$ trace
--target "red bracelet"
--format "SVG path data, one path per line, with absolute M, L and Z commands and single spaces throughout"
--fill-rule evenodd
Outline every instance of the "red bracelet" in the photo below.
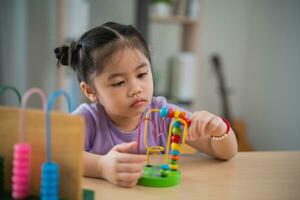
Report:
M 227 134 L 229 132 L 231 127 L 230 122 L 223 117 L 220 118 L 223 120 L 227 127 L 226 132 Z

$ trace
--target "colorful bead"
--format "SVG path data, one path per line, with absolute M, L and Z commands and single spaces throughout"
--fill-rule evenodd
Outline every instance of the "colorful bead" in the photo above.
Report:
M 160 109 L 160 113 L 161 117 L 167 117 L 168 115 L 168 111 L 170 110 L 166 107 L 164 107 Z
M 179 143 L 180 141 L 180 136 L 178 135 L 172 135 L 171 140 L 171 141 L 175 143 Z
M 169 163 L 174 165 L 177 164 L 177 161 L 173 160 L 170 160 Z
M 174 114 L 174 118 L 176 119 L 180 118 L 179 117 L 180 112 L 177 108 Z
M 187 124 L 187 126 L 190 126 L 191 122 L 191 120 L 187 118 L 182 118 Z
M 161 173 L 162 178 L 163 177 L 167 177 L 168 175 L 168 171 L 162 170 Z
M 164 170 L 169 170 L 170 168 L 168 164 L 164 164 L 159 167 Z
M 180 153 L 180 151 L 178 150 L 174 150 L 172 149 L 170 153 L 172 155 L 178 156 Z
M 183 119 L 184 118 L 186 118 L 187 113 L 185 112 L 181 112 L 179 115 L 179 117 Z
M 186 119 L 187 125 L 190 126 L 191 124 L 191 120 L 190 119 Z
M 176 121 L 173 123 L 173 127 L 175 127 L 180 128 L 181 124 L 181 122 L 180 121 Z
M 174 116 L 174 110 L 171 108 L 170 108 L 168 113 L 168 117 L 171 118 L 175 117 Z
M 179 156 L 173 155 L 171 158 L 171 159 L 176 161 L 179 160 Z
M 178 150 L 179 152 L 180 148 L 180 144 L 174 143 L 171 144 L 171 149 L 174 150 Z
M 180 135 L 182 131 L 181 130 L 180 128 L 174 127 L 172 129 L 172 133 L 175 135 Z
M 178 164 L 169 164 L 169 165 L 172 171 L 173 170 L 177 170 L 178 168 Z

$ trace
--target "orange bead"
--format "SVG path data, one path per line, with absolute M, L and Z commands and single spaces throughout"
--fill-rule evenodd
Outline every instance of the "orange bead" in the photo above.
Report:
M 179 160 L 179 156 L 174 155 L 170 158 L 175 161 Z

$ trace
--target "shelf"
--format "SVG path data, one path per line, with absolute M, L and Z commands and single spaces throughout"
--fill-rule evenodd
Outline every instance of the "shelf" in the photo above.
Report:
M 165 17 L 155 16 L 151 16 L 150 18 L 151 22 L 164 23 L 172 23 L 187 24 L 191 25 L 196 24 L 199 22 L 195 19 L 192 19 L 188 17 L 184 16 L 169 16 Z

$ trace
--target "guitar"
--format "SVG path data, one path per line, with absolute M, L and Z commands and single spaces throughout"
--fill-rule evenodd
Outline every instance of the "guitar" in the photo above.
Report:
M 228 89 L 226 88 L 226 84 L 224 74 L 222 68 L 222 64 L 220 56 L 216 54 L 215 54 L 211 56 L 211 63 L 213 67 L 217 77 L 218 81 L 219 89 L 222 105 L 222 109 L 223 115 L 231 124 L 231 126 L 235 133 L 237 138 L 238 146 L 239 151 L 251 151 L 255 150 L 248 144 L 245 134 L 246 128 L 245 123 L 240 119 L 234 119 L 230 110 L 230 107 L 228 97 Z

